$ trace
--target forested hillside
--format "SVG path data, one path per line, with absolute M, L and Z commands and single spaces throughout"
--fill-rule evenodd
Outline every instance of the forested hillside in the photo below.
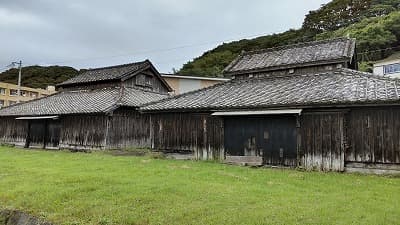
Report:
M 236 41 L 229 43 L 225 43 L 212 50 L 206 52 L 201 56 L 183 65 L 179 73 L 183 75 L 216 76 L 222 76 L 222 70 L 236 57 L 243 51 L 248 51 L 307 41 L 346 36 L 356 38 L 358 44 L 357 49 L 361 63 L 360 68 L 367 71 L 370 70 L 370 61 L 382 59 L 397 50 L 400 42 L 400 0 L 334 0 L 318 9 L 310 12 L 306 15 L 303 25 L 300 29 L 287 31 L 282 33 L 259 37 L 254 39 Z
M 77 75 L 79 71 L 71 67 L 61 66 L 51 66 L 47 67 L 37 66 L 30 66 L 28 67 L 22 67 L 22 85 L 35 88 L 45 88 L 49 85 L 54 85 L 60 83 Z M 12 68 L 0 74 L 0 81 L 4 82 L 17 84 L 18 74 L 18 69 Z

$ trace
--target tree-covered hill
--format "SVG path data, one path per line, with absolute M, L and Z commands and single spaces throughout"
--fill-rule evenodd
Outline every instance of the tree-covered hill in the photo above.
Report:
M 360 58 L 363 62 L 361 67 L 365 70 L 369 70 L 368 61 L 373 60 L 378 60 L 391 54 L 400 45 L 400 0 L 334 0 L 329 3 L 314 11 L 309 12 L 306 16 L 303 25 L 300 29 L 293 29 L 282 33 L 264 36 L 252 39 L 246 39 L 229 43 L 225 43 L 212 50 L 206 52 L 201 56 L 183 65 L 179 73 L 183 75 L 214 76 L 222 76 L 222 70 L 235 58 L 243 51 L 249 51 L 253 50 L 273 47 L 307 41 L 345 36 L 349 36 L 357 39 L 358 44 L 357 49 L 361 56 Z
M 71 67 L 63 66 L 51 66 L 47 67 L 37 66 L 22 67 L 22 85 L 35 88 L 45 88 L 49 85 L 54 85 L 60 83 L 77 75 L 79 71 Z M 0 74 L 0 81 L 10 83 L 17 84 L 18 74 L 18 69 L 12 68 Z

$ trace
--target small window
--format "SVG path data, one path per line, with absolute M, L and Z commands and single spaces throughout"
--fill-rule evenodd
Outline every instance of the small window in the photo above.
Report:
M 388 74 L 399 73 L 400 73 L 400 63 L 396 63 L 398 64 L 394 64 L 386 65 L 384 67 L 384 75 Z
M 149 76 L 146 76 L 145 79 L 145 85 L 151 87 L 152 87 L 152 81 L 153 77 Z
M 0 93 L 1 95 L 5 95 L 6 93 L 6 89 L 4 88 L 0 88 Z
M 10 96 L 17 96 L 18 95 L 18 91 L 14 89 L 10 89 Z
M 39 93 L 33 92 L 31 92 L 30 95 L 30 97 L 35 98 L 37 98 L 38 94 Z
M 136 85 L 150 87 L 152 87 L 153 79 L 153 77 L 148 75 L 143 74 L 139 74 L 136 78 Z
M 5 100 L 0 100 L 0 108 L 3 107 L 5 102 L 3 101 Z
M 21 96 L 25 97 L 29 96 L 28 95 L 27 91 L 22 90 L 20 91 L 21 95 Z
M 136 76 L 136 85 L 144 85 L 145 83 L 145 75 L 141 74 L 140 74 Z

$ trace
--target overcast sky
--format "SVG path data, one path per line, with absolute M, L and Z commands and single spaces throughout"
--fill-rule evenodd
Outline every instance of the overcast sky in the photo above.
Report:
M 221 0 L 145 0 L 141 1 L 125 0 L 38 0 L 32 1 L 20 0 L 0 0 L 0 71 L 13 61 L 20 60 L 25 64 L 51 65 L 55 64 L 72 66 L 76 68 L 92 68 L 138 61 L 149 58 L 161 72 L 171 72 L 173 68 L 179 69 L 186 62 L 223 42 L 285 31 L 290 28 L 299 28 L 308 11 L 317 9 L 320 5 L 329 2 L 328 0 L 258 0 L 249 1 Z

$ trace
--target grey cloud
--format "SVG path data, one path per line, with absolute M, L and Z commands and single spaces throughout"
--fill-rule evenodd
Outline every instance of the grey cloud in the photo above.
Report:
M 25 1 L 21 0 L 1 0 L 0 5 L 0 69 L 11 61 L 22 59 L 25 63 L 34 64 L 50 64 L 55 62 L 80 68 L 103 66 L 150 58 L 162 72 L 170 71 L 172 67 L 179 68 L 187 61 L 220 44 L 218 41 L 264 33 L 270 33 L 282 31 L 300 26 L 304 15 L 310 10 L 317 8 L 329 0 L 308 0 L 296 1 L 292 0 L 270 1 L 261 0 L 249 1 L 228 1 L 206 0 L 200 1 L 166 0 L 133 1 L 125 0 L 105 1 L 85 0 L 62 0 L 58 1 L 46 0 Z M 177 46 L 192 45 L 198 43 L 209 43 L 167 51 L 154 51 L 138 54 L 143 51 L 169 49 Z M 120 57 L 110 56 L 125 55 Z

